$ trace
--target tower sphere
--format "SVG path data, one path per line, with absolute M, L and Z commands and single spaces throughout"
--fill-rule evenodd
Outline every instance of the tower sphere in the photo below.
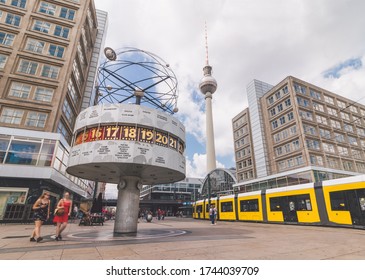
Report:
M 212 94 L 216 91 L 217 87 L 217 83 L 215 79 L 211 76 L 204 76 L 201 80 L 200 84 L 199 86 L 202 93 L 205 94 L 208 92 Z

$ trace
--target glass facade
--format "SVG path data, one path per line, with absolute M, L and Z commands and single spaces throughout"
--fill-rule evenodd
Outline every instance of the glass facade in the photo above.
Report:
M 237 183 L 235 175 L 235 170 L 221 169 L 215 169 L 208 174 L 203 183 L 201 194 L 203 198 L 215 197 L 220 195 L 231 194 L 233 193 L 233 185 Z

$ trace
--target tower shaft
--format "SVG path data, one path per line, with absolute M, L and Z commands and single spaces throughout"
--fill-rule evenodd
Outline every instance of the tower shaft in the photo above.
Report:
M 216 159 L 215 150 L 214 131 L 213 124 L 212 103 L 212 95 L 209 93 L 207 93 L 205 98 L 206 108 L 206 142 L 207 164 L 207 173 L 208 173 L 213 170 L 216 169 Z

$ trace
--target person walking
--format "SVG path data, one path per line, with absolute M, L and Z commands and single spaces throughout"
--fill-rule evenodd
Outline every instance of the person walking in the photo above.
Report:
M 215 223 L 214 218 L 214 210 L 213 205 L 210 205 L 209 213 L 209 217 L 212 225 L 214 225 L 214 221 Z
M 56 230 L 56 236 L 55 240 L 58 241 L 62 240 L 62 238 L 61 234 L 65 229 L 67 226 L 69 217 L 70 217 L 72 210 L 72 199 L 71 201 L 69 192 L 65 192 L 63 198 L 59 200 L 58 204 L 56 209 L 62 208 L 65 210 L 64 211 L 63 215 L 59 216 L 55 215 L 53 222 L 57 223 Z
M 41 227 L 44 222 L 49 219 L 50 209 L 50 195 L 48 192 L 44 192 L 37 200 L 34 204 L 32 208 L 34 211 L 33 218 L 35 223 L 35 227 L 31 235 L 30 240 L 32 242 L 36 242 L 38 243 L 44 239 L 41 236 Z
M 214 223 L 216 226 L 217 222 L 217 217 L 218 211 L 216 207 L 213 208 L 214 219 Z

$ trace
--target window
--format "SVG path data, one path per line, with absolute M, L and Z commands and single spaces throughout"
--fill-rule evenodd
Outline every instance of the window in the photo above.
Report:
M 322 138 L 329 139 L 331 138 L 331 132 L 328 130 L 320 128 L 319 131 L 320 131 L 320 135 Z
M 26 4 L 27 1 L 25 0 L 12 0 L 11 5 L 14 6 L 22 8 L 25 8 Z M 6 1 L 2 2 L 5 3 L 5 2 Z
M 320 146 L 319 141 L 310 139 L 307 139 L 306 142 L 307 148 L 315 150 L 320 150 Z
M 31 86 L 23 83 L 12 82 L 11 87 L 9 92 L 9 96 L 11 96 L 24 99 L 28 99 L 30 94 L 31 88 Z
M 273 102 L 274 104 L 274 98 L 275 97 L 271 96 L 266 100 L 268 100 L 268 104 L 271 105 Z
M 3 32 L 0 32 L 0 44 L 3 45 L 8 46 L 12 46 L 14 41 L 15 35 Z
M 364 109 L 360 109 L 361 115 L 364 116 L 365 116 L 365 110 Z
M 59 17 L 64 18 L 69 20 L 73 20 L 75 15 L 75 10 L 70 9 L 63 7 L 62 7 L 60 11 L 60 13 Z
M 338 160 L 334 158 L 327 157 L 327 163 L 328 167 L 333 168 L 338 168 Z
M 348 136 L 348 140 L 351 145 L 359 146 L 358 145 L 357 138 L 350 136 Z
M 324 112 L 324 106 L 321 104 L 315 102 L 311 103 L 313 104 L 313 108 L 318 111 L 323 112 Z
M 278 112 L 281 112 L 283 109 L 283 105 L 281 104 L 280 103 L 277 107 Z
M 351 151 L 352 157 L 358 159 L 362 159 L 362 151 L 354 149 L 351 149 Z
M 306 120 L 310 120 L 313 121 L 313 116 L 311 112 L 304 111 L 300 110 L 299 113 L 300 117 Z
M 38 64 L 38 63 L 26 60 L 21 60 L 18 68 L 18 72 L 33 75 L 35 75 L 37 70 Z
M 332 127 L 337 129 L 341 129 L 341 125 L 340 122 L 332 119 L 330 120 L 331 124 Z
M 273 116 L 277 113 L 276 112 L 275 108 L 271 109 L 270 112 L 271 116 Z
M 272 123 L 272 128 L 274 129 L 278 127 L 277 119 L 276 121 L 275 119 Z
M 66 98 L 63 105 L 63 109 L 62 110 L 68 122 L 72 125 L 73 125 L 75 118 L 75 114 L 74 114 L 72 109 L 67 99 Z
M 309 107 L 310 105 L 310 104 L 309 100 L 306 99 L 301 97 L 297 97 L 297 101 L 300 106 Z
M 354 171 L 353 163 L 348 161 L 343 161 L 343 165 L 344 169 L 350 171 Z
M 45 2 L 41 2 L 40 5 L 39 12 L 44 13 L 50 15 L 55 15 L 56 7 L 56 5 Z
M 352 105 L 350 106 L 349 107 L 350 111 L 354 113 L 358 113 L 358 111 L 357 107 L 356 107 Z
M 345 123 L 344 124 L 344 130 L 348 132 L 352 132 L 353 134 L 354 131 L 353 126 L 349 124 Z
M 57 130 L 58 133 L 62 134 L 66 141 L 70 142 L 71 140 L 71 134 L 62 122 L 60 121 L 58 125 Z
M 365 136 L 365 129 L 358 127 L 357 128 L 357 133 L 361 136 Z
M 288 120 L 289 121 L 293 119 L 294 119 L 294 115 L 293 112 L 291 112 L 287 114 Z
M 44 77 L 53 79 L 57 79 L 58 77 L 59 72 L 60 68 L 55 66 L 48 65 L 44 65 L 42 71 L 41 76 Z
M 1 54 L 0 55 L 0 69 L 4 69 L 8 58 L 8 56 Z
M 343 119 L 349 121 L 350 121 L 350 115 L 349 114 L 344 112 L 340 112 L 340 114 L 342 118 Z
M 306 92 L 306 87 L 302 86 L 298 84 L 294 83 L 294 89 L 296 93 L 304 94 L 305 96 Z
M 259 206 L 258 199 L 253 199 L 249 200 L 241 200 L 240 203 L 240 212 L 258 212 L 259 210 Z
M 356 165 L 359 173 L 360 172 L 365 173 L 365 164 L 363 163 L 358 163 L 357 161 Z
M 231 202 L 222 202 L 221 205 L 221 212 L 233 212 L 233 203 Z
M 345 142 L 345 136 L 343 134 L 335 132 L 334 134 L 336 141 L 341 143 Z
M 326 152 L 335 153 L 334 145 L 333 144 L 325 143 L 323 141 L 322 146 L 324 151 Z
M 35 20 L 33 27 L 33 30 L 45 33 L 49 33 L 51 25 L 50 23 L 38 20 Z
M 346 108 L 346 103 L 342 101 L 338 100 L 337 99 L 337 104 L 339 108 L 344 109 Z
M 67 39 L 68 38 L 70 29 L 66 27 L 64 27 L 57 25 L 54 32 L 54 35 L 57 36 Z
M 87 16 L 89 25 L 92 30 L 94 23 L 90 9 L 88 9 L 87 12 Z
M 327 118 L 323 116 L 317 115 L 316 114 L 316 119 L 319 124 L 323 124 L 328 125 Z
M 23 110 L 8 108 L 3 108 L 2 113 L 0 117 L 0 122 L 4 123 L 20 125 L 24 112 Z
M 275 93 L 276 100 L 280 99 L 281 97 L 281 92 L 279 91 Z
M 299 149 L 300 147 L 299 140 L 297 140 L 299 139 L 295 140 L 292 142 L 293 148 L 294 151 Z
M 285 103 L 286 107 L 292 106 L 291 105 L 291 101 L 292 100 L 289 99 L 285 100 Z
M 78 56 L 81 63 L 81 64 L 85 64 L 85 59 L 83 53 L 82 48 L 80 44 L 78 44 L 77 48 L 78 52 Z
M 360 140 L 362 148 L 364 148 L 365 150 L 365 140 Z
M 349 155 L 348 148 L 340 146 L 336 147 L 338 148 L 338 151 L 339 155 L 343 156 L 347 156 Z
M 285 124 L 285 116 L 282 116 L 282 118 L 281 116 L 279 120 L 281 125 Z
M 51 102 L 53 97 L 54 90 L 52 89 L 41 87 L 37 87 L 34 96 L 34 100 L 45 102 Z
M 312 89 L 310 89 L 310 96 L 315 99 L 320 100 L 321 100 L 321 94 L 318 92 Z
M 78 104 L 80 99 L 78 93 L 77 95 L 76 89 L 72 80 L 70 79 L 68 83 L 68 88 L 67 86 L 68 92 L 68 93 L 70 96 L 76 107 Z
M 75 76 L 77 82 L 80 83 L 81 81 L 81 77 L 78 65 L 76 60 L 74 60 L 73 63 L 73 72 Z
M 324 101 L 330 104 L 334 105 L 334 99 L 331 97 L 324 95 Z
M 45 123 L 47 118 L 47 114 L 46 113 L 32 112 L 28 112 L 25 124 L 27 126 L 42 128 L 46 127 L 45 126 Z
M 335 117 L 339 116 L 337 114 L 337 110 L 333 108 L 329 107 L 327 107 L 328 114 L 332 115 L 333 116 L 337 116 Z
M 8 13 L 7 12 L 7 16 L 5 22 L 6 24 L 13 25 L 18 27 L 20 24 L 21 18 L 20 16 Z
M 312 126 L 305 124 L 303 124 L 304 132 L 307 134 L 313 135 L 317 135 L 316 128 Z
M 28 39 L 27 42 L 25 49 L 29 51 L 41 54 L 43 51 L 45 44 L 46 43 L 33 39 Z
M 276 155 L 279 156 L 282 154 L 283 154 L 282 147 L 279 147 L 275 149 Z
M 50 44 L 48 52 L 49 55 L 54 56 L 60 58 L 62 58 L 64 53 L 64 47 L 52 44 Z

